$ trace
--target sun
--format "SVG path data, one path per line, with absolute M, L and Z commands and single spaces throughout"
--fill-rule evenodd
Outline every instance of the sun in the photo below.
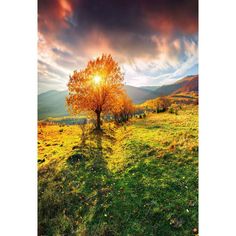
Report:
M 101 77 L 98 75 L 94 76 L 93 79 L 95 84 L 99 84 L 101 81 Z

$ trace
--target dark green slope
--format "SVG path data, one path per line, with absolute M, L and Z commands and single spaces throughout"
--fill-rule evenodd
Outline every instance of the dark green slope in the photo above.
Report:
M 38 119 L 44 119 L 48 117 L 57 117 L 64 116 L 68 115 L 65 104 L 65 100 L 67 93 L 67 91 L 58 91 L 52 90 L 47 92 L 46 92 L 39 95 L 38 98 Z

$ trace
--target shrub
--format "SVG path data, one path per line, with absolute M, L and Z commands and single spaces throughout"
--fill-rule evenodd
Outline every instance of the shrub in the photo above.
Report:
M 177 104 L 171 104 L 171 105 L 168 109 L 169 113 L 178 115 L 179 107 Z
M 154 100 L 153 102 L 153 106 L 156 112 L 156 113 L 165 112 L 170 107 L 171 103 L 170 99 L 167 97 L 161 96 L 163 97 L 160 97 Z

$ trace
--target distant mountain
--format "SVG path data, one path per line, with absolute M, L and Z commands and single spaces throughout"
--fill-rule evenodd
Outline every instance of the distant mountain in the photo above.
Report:
M 149 99 L 152 99 L 160 96 L 164 96 L 172 94 L 183 93 L 190 92 L 194 92 L 198 93 L 198 75 L 194 75 L 192 76 L 188 76 L 172 84 L 168 85 L 164 85 L 160 87 L 154 91 L 150 95 Z
M 66 116 L 69 114 L 68 113 L 65 106 L 65 98 L 67 94 L 67 91 L 61 91 L 51 90 L 49 91 L 38 95 L 38 119 L 44 119 L 50 117 L 55 117 Z
M 182 84 L 182 85 L 178 90 L 174 92 L 175 94 L 179 93 L 194 92 L 198 93 L 198 75 L 194 76 L 190 76 L 183 79 L 178 82 Z
M 128 95 L 132 100 L 135 104 L 141 103 L 145 101 L 147 96 L 148 98 L 150 95 L 150 90 L 139 87 L 129 86 L 131 85 L 125 85 L 125 90 Z
M 136 87 L 128 85 L 125 85 L 125 90 L 129 96 L 135 104 L 139 104 L 144 102 L 150 99 L 153 99 L 160 96 L 164 96 L 172 94 L 194 92 L 198 93 L 198 75 L 192 75 L 194 76 L 189 76 L 177 81 L 174 84 L 166 85 L 156 88 L 155 86 L 151 87 L 151 86 L 140 87 Z M 38 95 L 38 119 L 44 119 L 48 117 L 54 117 L 67 116 L 68 114 L 65 104 L 65 99 L 68 91 L 61 91 L 52 90 Z
M 160 87 L 161 86 L 140 86 L 142 87 L 138 87 L 140 88 L 151 91 L 154 91 Z
M 172 84 L 160 86 L 153 86 L 153 89 L 152 86 L 138 87 L 139 88 L 130 86 L 131 88 L 127 90 L 128 95 L 132 98 L 133 102 L 137 104 L 142 103 L 150 99 L 153 99 L 157 97 L 170 95 L 171 94 L 194 92 L 198 93 L 198 75 L 191 75 L 193 76 L 188 76 L 180 80 L 179 80 Z

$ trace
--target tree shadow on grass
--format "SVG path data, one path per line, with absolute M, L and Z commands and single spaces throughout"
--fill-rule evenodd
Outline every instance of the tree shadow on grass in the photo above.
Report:
M 196 168 L 192 167 L 191 163 L 186 162 L 186 158 L 176 158 L 171 154 L 166 153 L 162 158 L 155 158 L 156 153 L 153 153 L 151 158 L 146 162 L 151 155 L 152 147 L 146 146 L 142 143 L 133 143 L 129 148 L 132 155 L 138 150 L 138 159 L 136 158 L 134 163 L 119 173 L 112 173 L 107 169 L 106 157 L 111 154 L 107 147 L 113 144 L 113 137 L 111 133 L 109 138 L 105 133 L 99 134 L 91 133 L 86 141 L 73 151 L 60 166 L 53 166 L 51 174 L 47 172 L 46 176 L 41 175 L 39 181 L 40 190 L 39 193 L 39 235 L 143 235 L 191 235 L 193 227 L 197 226 L 197 176 Z
M 78 148 L 74 149 L 72 154 L 66 159 L 58 170 L 56 166 L 53 170 L 52 175 L 41 175 L 39 179 L 39 196 L 38 213 L 39 235 L 98 235 L 112 235 L 112 232 L 108 228 L 108 220 L 106 212 L 106 209 L 110 203 L 110 194 L 112 187 L 112 175 L 107 168 L 105 158 L 108 153 L 106 149 L 103 149 L 103 144 L 104 134 L 92 134 L 89 135 L 89 141 L 82 140 L 81 144 Z

